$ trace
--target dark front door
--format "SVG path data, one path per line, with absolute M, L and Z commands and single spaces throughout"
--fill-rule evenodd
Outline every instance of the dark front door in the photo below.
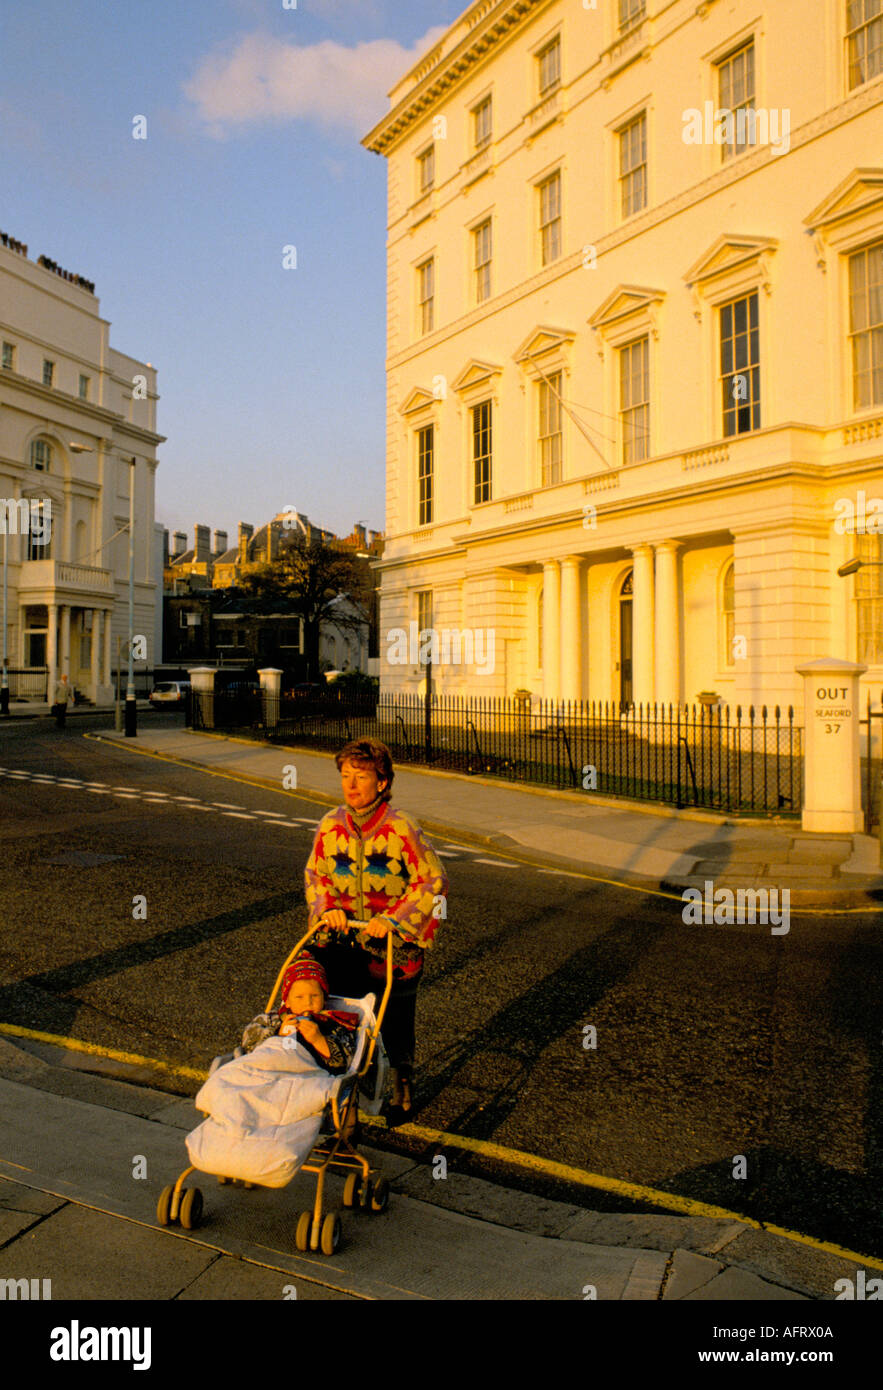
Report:
M 631 598 L 620 600 L 620 709 L 628 708 L 633 702 L 632 657 L 633 629 L 633 602 Z

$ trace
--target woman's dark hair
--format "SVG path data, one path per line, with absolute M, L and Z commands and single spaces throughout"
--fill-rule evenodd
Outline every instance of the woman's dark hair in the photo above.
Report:
M 335 762 L 339 772 L 345 762 L 351 762 L 358 766 L 373 768 L 379 780 L 385 780 L 387 785 L 380 794 L 381 800 L 388 802 L 391 798 L 391 790 L 394 774 L 392 758 L 388 747 L 380 741 L 371 737 L 348 742 L 335 757 Z

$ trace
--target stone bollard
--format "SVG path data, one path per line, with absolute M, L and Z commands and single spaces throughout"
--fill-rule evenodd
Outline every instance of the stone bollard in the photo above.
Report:
M 864 817 L 861 803 L 859 677 L 867 670 L 866 666 L 833 658 L 823 658 L 796 669 L 804 679 L 805 785 L 802 826 L 805 831 L 851 833 L 864 829 Z
M 282 670 L 278 668 L 267 668 L 257 671 L 262 689 L 263 713 L 263 721 L 266 729 L 275 729 L 279 722 L 281 691 L 281 680 Z
M 201 729 L 214 729 L 214 700 L 216 672 L 214 668 L 196 668 L 188 671 L 191 684 L 193 703 L 193 729 Z

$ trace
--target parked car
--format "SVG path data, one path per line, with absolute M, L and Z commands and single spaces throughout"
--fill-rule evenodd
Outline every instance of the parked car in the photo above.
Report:
M 149 700 L 152 706 L 165 705 L 169 704 L 180 705 L 184 703 L 191 688 L 191 683 L 184 681 L 168 681 L 155 684 L 149 696 Z

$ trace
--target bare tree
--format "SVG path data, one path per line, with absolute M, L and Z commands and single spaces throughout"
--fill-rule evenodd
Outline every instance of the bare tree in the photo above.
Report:
M 323 622 L 333 622 L 337 627 L 351 631 L 361 629 L 367 623 L 373 589 L 370 572 L 357 558 L 353 549 L 336 540 L 329 541 L 295 532 L 284 538 L 276 559 L 247 572 L 241 579 L 240 586 L 255 611 L 272 612 L 280 609 L 301 616 L 304 628 L 304 649 L 309 680 L 320 679 L 319 656 L 320 629 Z M 349 605 L 338 602 L 343 596 L 350 601 Z

